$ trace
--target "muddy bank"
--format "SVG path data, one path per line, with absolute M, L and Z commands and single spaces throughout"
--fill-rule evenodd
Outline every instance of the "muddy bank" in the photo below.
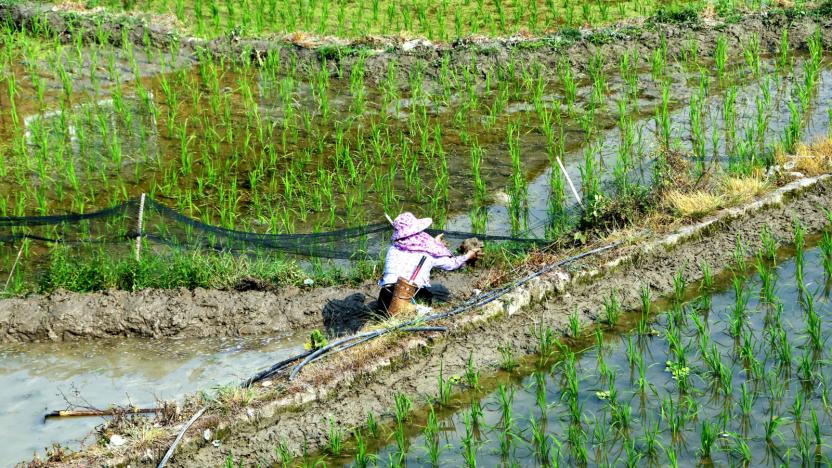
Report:
M 91 293 L 76 293 L 61 291 L 46 295 L 0 300 L 0 342 L 57 341 L 119 337 L 174 338 L 192 338 L 234 336 L 266 336 L 313 328 L 325 328 L 332 336 L 355 332 L 373 317 L 372 307 L 379 290 L 374 283 L 368 282 L 356 287 L 342 286 L 302 289 L 291 287 L 269 290 L 256 283 L 240 286 L 246 290 L 228 291 L 197 289 L 160 290 L 154 289 L 133 292 L 114 290 Z M 448 289 L 451 302 L 467 298 L 471 293 L 472 285 L 485 273 L 475 270 L 435 275 L 434 286 L 442 285 Z
M 286 392 L 274 394 L 278 400 L 248 408 L 245 415 L 229 418 L 212 415 L 199 427 L 219 427 L 225 435 L 218 448 L 194 436 L 181 448 L 174 460 L 176 466 L 217 466 L 231 453 L 246 464 L 277 462 L 275 448 L 282 441 L 297 455 L 305 439 L 310 451 L 326 446 L 328 427 L 321 422 L 330 418 L 341 427 L 363 426 L 367 412 L 389 416 L 394 406 L 394 394 L 407 393 L 416 402 L 435 396 L 440 366 L 446 376 L 462 374 L 469 355 L 480 369 L 495 368 L 501 359 L 498 345 L 510 345 L 518 354 L 532 354 L 537 346 L 531 327 L 543 323 L 565 333 L 569 316 L 577 309 L 584 324 L 598 319 L 605 298 L 615 289 L 625 309 L 636 310 L 640 305 L 640 291 L 643 285 L 649 286 L 654 298 L 673 292 L 673 275 L 681 271 L 690 283 L 701 279 L 701 262 L 707 262 L 716 274 L 732 264 L 737 236 L 742 238 L 751 256 L 761 245 L 759 234 L 765 226 L 782 244 L 791 241 L 794 221 L 801 221 L 807 233 L 818 233 L 829 226 L 824 209 L 832 209 L 832 178 L 822 176 L 809 184 L 806 179 L 792 184 L 787 191 L 775 192 L 745 207 L 725 210 L 707 221 L 684 227 L 670 234 L 657 235 L 597 258 L 588 259 L 570 269 L 572 280 L 562 294 L 552 295 L 543 303 L 517 311 L 513 314 L 482 320 L 459 317 L 448 334 L 438 339 L 412 339 L 389 353 L 383 350 L 374 358 L 379 361 L 371 371 L 369 362 L 339 379 L 340 384 L 320 385 L 318 381 L 328 366 L 336 367 L 340 358 L 336 358 L 316 369 L 302 373 L 298 382 L 284 388 Z M 143 463 L 137 458 L 127 456 L 126 460 Z M 115 454 L 117 460 L 125 460 L 121 454 Z
M 541 37 L 517 36 L 499 38 L 467 37 L 451 43 L 435 43 L 424 39 L 395 36 L 372 36 L 352 40 L 317 36 L 301 32 L 279 36 L 256 38 L 232 36 L 209 40 L 181 35 L 174 19 L 137 14 L 113 14 L 100 9 L 77 10 L 64 6 L 0 1 L 0 20 L 22 29 L 41 30 L 45 27 L 65 42 L 71 42 L 78 33 L 84 42 L 96 42 L 102 39 L 117 47 L 124 46 L 126 41 L 139 46 L 190 53 L 192 58 L 206 51 L 218 57 L 235 60 L 247 57 L 257 63 L 270 54 L 277 54 L 281 62 L 297 64 L 297 71 L 319 71 L 323 62 L 332 74 L 349 74 L 355 64 L 360 63 L 369 82 L 380 83 L 385 77 L 391 61 L 404 71 L 419 65 L 427 78 L 436 79 L 444 63 L 452 68 L 474 64 L 479 80 L 499 67 L 514 63 L 519 70 L 530 64 L 542 64 L 548 75 L 557 76 L 559 62 L 566 59 L 579 72 L 587 71 L 591 57 L 600 56 L 610 68 L 617 68 L 619 57 L 626 52 L 637 52 L 642 64 L 649 64 L 652 52 L 664 44 L 670 57 L 679 57 L 695 48 L 701 57 L 712 57 L 718 37 L 724 37 L 730 55 L 739 56 L 749 41 L 758 40 L 763 53 L 775 53 L 780 45 L 783 31 L 787 31 L 791 50 L 807 50 L 807 39 L 819 28 L 824 44 L 832 43 L 832 19 L 825 10 L 776 9 L 759 13 L 748 13 L 728 19 L 703 16 L 689 23 L 659 23 L 650 18 L 633 19 L 607 27 L 577 30 L 572 29 Z M 105 34 L 96 34 L 99 26 Z

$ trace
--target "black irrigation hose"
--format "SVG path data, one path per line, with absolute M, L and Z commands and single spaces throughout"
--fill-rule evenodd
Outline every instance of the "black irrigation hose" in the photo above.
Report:
M 620 245 L 621 240 L 610 244 L 586 251 L 549 265 L 503 287 L 482 295 L 477 296 L 446 312 L 408 321 L 390 328 L 363 333 L 342 338 L 324 347 L 313 352 L 307 352 L 284 360 L 268 369 L 257 374 L 243 383 L 244 388 L 288 368 L 290 363 L 303 359 L 290 373 L 289 380 L 293 380 L 303 367 L 329 354 L 345 350 L 393 331 L 439 331 L 445 327 L 417 327 L 422 330 L 415 329 L 417 324 L 430 322 L 447 318 L 490 303 L 514 289 L 550 271 L 586 257 L 612 249 Z M 426 330 L 430 328 L 435 328 L 438 330 Z
M 258 373 L 241 383 L 241 388 L 247 388 L 256 383 L 272 376 L 288 367 L 288 365 L 313 353 L 315 350 L 309 350 L 304 353 L 285 359 Z
M 290 382 L 295 378 L 302 368 L 326 356 L 330 351 L 334 353 L 346 350 L 370 340 L 394 331 L 399 332 L 443 332 L 447 331 L 447 327 L 410 327 L 403 324 L 398 326 L 374 331 L 359 335 L 355 335 L 338 341 L 325 347 L 321 348 L 311 355 L 306 357 L 301 363 L 294 367 L 289 377 Z

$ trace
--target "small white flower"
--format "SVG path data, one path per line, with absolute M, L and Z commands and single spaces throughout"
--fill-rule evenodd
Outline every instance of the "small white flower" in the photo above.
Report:
M 303 282 L 304 285 L 307 286 L 311 286 L 314 284 L 314 280 L 310 278 L 306 278 Z

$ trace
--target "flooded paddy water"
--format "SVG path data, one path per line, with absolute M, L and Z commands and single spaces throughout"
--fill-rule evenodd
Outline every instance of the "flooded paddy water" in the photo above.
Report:
M 89 213 L 145 193 L 191 218 L 213 225 L 261 233 L 307 233 L 367 224 L 408 209 L 450 229 L 552 239 L 570 233 L 583 215 L 557 165 L 558 157 L 589 209 L 647 193 L 665 154 L 681 155 L 681 172 L 703 176 L 718 165 L 729 176 L 758 176 L 774 163 L 774 145 L 792 146 L 828 134 L 832 93 L 829 60 L 819 35 L 809 39 L 808 51 L 794 51 L 787 33 L 778 47 L 761 48 L 759 35 L 745 35 L 735 51 L 722 36 L 713 53 L 700 54 L 695 36 L 688 44 L 664 44 L 639 57 L 633 49 L 615 56 L 597 52 L 582 64 L 525 62 L 508 55 L 488 68 L 438 57 L 401 66 L 391 59 L 382 67 L 362 52 L 345 71 L 339 57 L 322 53 L 323 63 L 299 63 L 279 53 L 235 62 L 207 53 L 183 58 L 178 51 L 159 51 L 149 44 L 122 49 L 77 43 L 64 45 L 5 29 L 0 110 L 0 216 L 36 216 Z M 457 465 L 479 459 L 481 464 L 534 464 L 557 458 L 563 462 L 601 464 L 619 457 L 648 457 L 666 464 L 711 458 L 717 463 L 795 461 L 828 457 L 827 427 L 825 341 L 810 354 L 800 325 L 810 316 L 821 337 L 829 332 L 815 321 L 826 313 L 825 275 L 821 249 L 806 252 L 803 293 L 817 299 L 798 301 L 794 259 L 778 265 L 776 272 L 780 308 L 758 301 L 759 277 L 738 274 L 741 310 L 726 316 L 738 293 L 717 289 L 632 332 L 623 324 L 599 337 L 604 346 L 571 354 L 530 374 L 516 374 L 496 394 L 463 396 L 482 403 L 411 416 L 394 445 L 368 441 L 382 461 Z M 147 342 L 138 340 L 0 346 L 0 379 L 14 404 L 0 411 L 0 425 L 28 429 L 5 434 L 1 460 L 20 460 L 51 442 L 70 443 L 90 429 L 88 420 L 39 421 L 45 411 L 65 406 L 59 390 L 70 396 L 74 386 L 92 404 L 131 402 L 141 407 L 241 377 L 300 349 L 299 338 Z M 1 247 L 0 268 L 6 272 L 23 252 L 10 293 L 32 292 L 50 252 L 44 247 L 23 248 L 14 236 Z M 130 246 L 100 247 L 112 256 L 132 256 Z M 328 459 L 333 464 L 363 463 L 352 455 Z
M 112 405 L 146 408 L 157 407 L 160 401 L 180 401 L 186 395 L 205 390 L 209 393 L 223 385 L 236 384 L 276 361 L 303 351 L 304 336 L 291 335 L 265 338 L 230 338 L 179 340 L 114 339 L 57 343 L 0 344 L 0 388 L 5 402 L 0 409 L 0 465 L 10 466 L 56 444 L 74 449 L 99 443 L 93 429 L 104 421 L 99 417 L 44 419 L 45 413 L 64 409 L 71 405 L 88 406 L 105 409 Z
M 332 426 L 329 454 L 306 456 L 304 463 L 324 462 L 328 466 L 365 466 L 371 462 L 384 466 L 536 466 L 608 466 L 618 464 L 748 466 L 826 465 L 831 461 L 829 338 L 832 328 L 828 319 L 832 245 L 827 238 L 822 246 L 799 253 L 781 251 L 776 263 L 764 252 L 724 277 L 689 288 L 680 277 L 676 297 L 652 303 L 645 297 L 649 310 L 622 315 L 615 326 L 599 325 L 567 339 L 565 348 L 541 340 L 542 355 L 520 362 L 504 359 L 502 373 L 480 377 L 477 368 L 446 379 L 466 390 L 443 403 L 441 395 L 425 410 L 423 402 L 400 398 L 387 416 L 401 422 L 381 426 L 375 431 L 363 427 L 357 440 L 345 429 Z M 342 438 L 338 456 L 332 456 L 332 433 Z

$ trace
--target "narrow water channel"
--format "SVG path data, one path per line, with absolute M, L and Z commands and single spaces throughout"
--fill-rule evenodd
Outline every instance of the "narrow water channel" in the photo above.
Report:
M 140 407 L 155 407 L 160 400 L 180 400 L 184 395 L 226 384 L 236 383 L 272 363 L 302 351 L 305 336 L 289 335 L 275 338 L 234 338 L 187 340 L 159 340 L 121 339 L 54 343 L 31 343 L 0 346 L 0 397 L 4 402 L 0 407 L 0 465 L 9 466 L 29 458 L 55 443 L 74 448 L 97 443 L 92 430 L 102 422 L 102 418 L 72 418 L 43 420 L 46 412 L 68 408 L 66 404 L 89 405 L 104 409 L 112 405 L 134 405 Z

